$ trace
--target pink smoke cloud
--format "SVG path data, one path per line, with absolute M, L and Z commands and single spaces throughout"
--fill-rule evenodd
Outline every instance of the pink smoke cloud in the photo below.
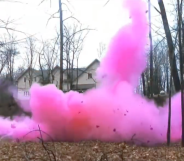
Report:
M 43 134 L 43 138 L 47 140 L 68 141 L 95 140 L 110 141 L 115 142 L 130 141 L 139 144 L 153 145 L 166 142 L 167 123 L 168 111 L 168 104 L 163 108 L 157 108 L 153 102 L 148 101 L 140 95 L 134 93 L 134 89 L 138 82 L 140 76 L 146 66 L 145 45 L 146 47 L 148 30 L 146 14 L 146 4 L 141 0 L 125 0 L 123 4 L 129 11 L 132 21 L 131 23 L 121 28 L 113 38 L 109 46 L 106 57 L 102 61 L 97 73 L 97 77 L 100 82 L 100 86 L 96 89 L 92 89 L 83 94 L 72 91 L 65 93 L 59 90 L 53 85 L 41 86 L 37 84 L 33 84 L 30 91 L 31 95 L 29 109 L 32 113 L 32 118 L 28 118 L 24 117 L 19 120 L 10 120 L 0 119 L 0 135 L 9 135 L 12 139 L 29 140 L 36 141 L 39 134 L 39 132 L 33 132 L 28 135 L 25 135 L 31 131 L 38 129 L 38 125 L 45 132 L 50 135 Z M 180 96 L 178 93 L 173 99 L 172 103 L 171 138 L 173 142 L 180 140 L 181 136 L 181 123 Z

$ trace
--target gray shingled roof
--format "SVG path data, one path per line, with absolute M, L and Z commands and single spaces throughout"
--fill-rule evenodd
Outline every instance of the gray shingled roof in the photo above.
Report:
M 23 76 L 24 76 L 25 73 L 28 72 L 29 69 L 26 70 L 22 72 L 17 76 L 15 80 L 17 81 Z M 42 71 L 40 70 L 38 70 L 32 69 L 34 73 L 35 76 L 42 76 Z M 77 68 L 74 68 L 73 71 L 73 80 L 77 78 Z M 87 68 L 78 68 L 78 76 L 82 74 L 85 70 Z M 43 70 L 43 73 L 44 78 L 47 78 L 49 73 L 48 74 L 48 70 Z M 72 75 L 72 71 L 70 70 L 69 76 L 71 77 Z M 67 70 L 65 68 L 64 73 L 67 74 Z M 57 67 L 59 69 L 59 66 L 56 66 L 56 68 L 54 68 L 54 71 Z
M 89 66 L 85 68 L 78 68 L 78 76 L 77 73 L 77 68 L 73 68 L 73 71 L 70 70 L 69 76 L 71 79 L 72 75 L 72 71 L 73 73 L 73 81 L 74 81 L 84 73 L 86 73 L 86 71 L 90 66 L 96 62 L 100 62 L 98 61 L 100 60 L 96 59 L 90 64 L 89 65 Z M 35 75 L 38 76 L 42 76 L 42 74 L 41 70 L 31 69 L 33 70 Z M 16 81 L 17 81 L 31 68 L 28 68 L 28 69 L 21 73 L 20 74 L 17 78 Z M 47 78 L 49 73 L 48 74 L 48 70 L 43 70 L 44 79 L 45 78 Z M 51 71 L 53 71 L 60 68 L 58 65 Z M 67 71 L 68 70 L 64 69 L 64 73 L 67 74 Z
M 74 68 L 74 69 L 69 71 L 68 75 L 69 74 L 69 78 L 71 78 L 73 73 L 73 80 L 75 80 L 80 75 L 85 72 L 84 72 L 86 68 L 78 68 L 78 73 L 77 73 L 77 68 Z M 67 70 L 64 71 L 65 74 L 67 74 Z M 77 75 L 78 74 L 78 75 Z
M 87 70 L 96 62 L 100 63 L 101 62 L 97 59 L 96 58 L 93 62 L 88 65 L 82 73 L 78 75 L 78 79 L 83 73 L 87 73 Z M 74 82 L 76 79 L 75 77 Z

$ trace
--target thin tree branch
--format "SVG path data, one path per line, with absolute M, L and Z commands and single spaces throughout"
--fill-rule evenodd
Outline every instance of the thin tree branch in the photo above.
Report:
M 103 7 L 105 7 L 110 1 L 111 0 L 107 0 Z

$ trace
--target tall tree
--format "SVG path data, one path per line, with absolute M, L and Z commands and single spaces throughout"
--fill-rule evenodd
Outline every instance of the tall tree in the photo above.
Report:
M 153 96 L 153 57 L 152 42 L 152 38 L 151 23 L 151 5 L 150 0 L 148 0 L 148 6 L 149 20 L 149 32 L 150 46 L 150 91 L 151 99 Z
M 78 62 L 80 54 L 83 48 L 83 43 L 88 34 L 91 29 L 87 28 L 83 28 L 81 24 L 76 23 L 71 26 L 65 26 L 64 24 L 64 42 L 63 46 L 64 54 L 64 60 L 66 60 L 66 67 L 67 71 L 66 72 L 68 77 L 66 81 L 68 82 L 67 85 L 69 84 L 68 89 L 66 90 L 72 89 L 73 79 L 74 81 L 74 75 L 73 70 L 75 66 L 77 66 L 77 75 L 78 77 Z M 77 65 L 75 65 L 76 63 Z
M 60 20 L 60 87 L 59 87 L 62 91 L 63 87 L 63 17 L 62 13 L 63 15 L 62 6 L 61 0 L 59 0 L 59 6 Z
M 174 85 L 176 92 L 180 91 L 181 87 L 178 71 L 177 72 L 176 58 L 174 52 L 174 46 L 170 30 L 168 21 L 167 16 L 165 9 L 165 7 L 163 1 L 164 0 L 159 0 L 158 2 L 161 13 L 162 20 L 166 36 L 168 46 L 169 50 L 168 55 L 169 53 L 169 58 L 171 70 L 172 70 L 172 74 Z M 171 65 L 172 63 L 172 67 Z
M 27 66 L 29 70 L 28 69 L 28 74 L 27 78 L 29 82 L 29 86 L 31 87 L 33 80 L 33 70 L 32 70 L 34 67 L 34 59 L 36 56 L 36 48 L 35 39 L 34 39 L 30 37 L 28 39 L 27 37 L 27 42 L 25 47 L 26 49 L 25 58 L 26 66 Z
M 2 74 L 3 70 L 5 67 L 7 63 L 7 56 L 4 49 L 5 47 L 3 42 L 1 42 L 0 49 L 0 76 Z
M 15 37 L 12 35 L 8 35 L 8 38 L 5 38 L 5 40 L 4 51 L 3 51 L 6 56 L 7 61 L 6 62 L 6 75 L 7 79 L 9 79 L 12 83 L 14 80 L 14 76 L 15 64 L 15 60 L 16 56 L 20 53 L 19 52 L 15 43 L 14 44 Z M 7 42 L 11 42 L 12 43 L 7 43 Z
M 181 3 L 180 0 L 177 0 L 177 4 L 178 16 L 178 33 L 179 45 L 180 61 L 180 70 L 181 86 L 181 102 L 182 118 L 182 147 L 184 147 L 184 105 L 183 90 L 183 60 L 182 45 L 181 29 L 183 28 L 181 28 L 182 24 L 182 4 L 183 0 L 181 0 Z

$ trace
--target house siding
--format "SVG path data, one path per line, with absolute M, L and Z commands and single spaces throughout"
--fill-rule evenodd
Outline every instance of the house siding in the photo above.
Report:
M 88 86 L 90 88 L 94 87 L 98 84 L 96 84 L 96 78 L 95 80 L 96 75 L 96 71 L 99 65 L 99 61 L 94 61 L 86 70 L 84 73 L 79 76 L 78 81 L 78 85 Z M 29 71 L 26 72 L 28 73 L 23 73 L 25 74 L 21 76 L 17 83 L 18 93 L 18 97 L 25 98 L 29 98 L 29 94 L 28 93 L 30 88 L 29 81 Z M 51 82 L 58 88 L 59 88 L 60 82 L 60 72 L 59 68 L 56 68 L 53 72 L 51 76 L 50 77 Z M 67 78 L 67 76 L 65 72 L 63 75 L 64 84 L 63 82 L 63 91 L 69 91 L 70 89 L 70 84 L 66 82 Z M 38 83 L 39 82 L 41 77 L 36 75 L 37 74 L 33 72 L 32 76 L 33 76 L 32 84 L 36 82 Z M 88 73 L 90 73 L 92 74 L 92 78 L 89 79 L 88 77 Z M 73 85 L 75 85 L 77 84 L 77 80 L 76 79 L 73 83 Z M 26 77 L 26 82 L 24 82 L 24 78 Z M 54 76 L 54 80 L 53 81 L 52 75 Z M 35 76 L 36 77 L 36 81 L 35 82 L 35 78 L 34 80 Z M 67 87 L 68 85 L 68 89 Z
M 56 87 L 59 88 L 60 82 L 60 70 L 58 69 L 56 69 L 53 74 L 54 76 L 53 85 L 54 83 Z M 67 83 L 63 83 L 63 91 L 67 91 Z M 63 74 L 63 80 L 67 79 L 66 74 Z M 70 90 L 70 89 L 69 88 L 69 90 Z
M 30 87 L 29 79 L 30 75 L 29 77 L 29 72 L 27 72 L 18 80 L 17 84 L 18 94 L 19 99 L 20 97 L 24 99 L 25 98 L 29 97 L 29 90 L 31 86 Z M 40 79 L 39 77 L 34 74 L 34 71 L 32 74 L 32 84 L 34 83 L 38 83 Z M 26 77 L 26 83 L 24 80 Z M 36 81 L 35 79 L 36 76 Z
M 82 84 L 86 84 L 84 85 L 89 84 L 92 85 L 90 84 L 96 85 L 96 71 L 99 65 L 99 64 L 100 63 L 96 62 L 90 66 L 85 72 L 85 73 L 82 74 L 78 79 L 78 85 Z M 92 74 L 92 78 L 88 79 L 88 73 L 91 73 Z M 76 79 L 73 83 L 75 86 L 77 84 L 77 80 Z

